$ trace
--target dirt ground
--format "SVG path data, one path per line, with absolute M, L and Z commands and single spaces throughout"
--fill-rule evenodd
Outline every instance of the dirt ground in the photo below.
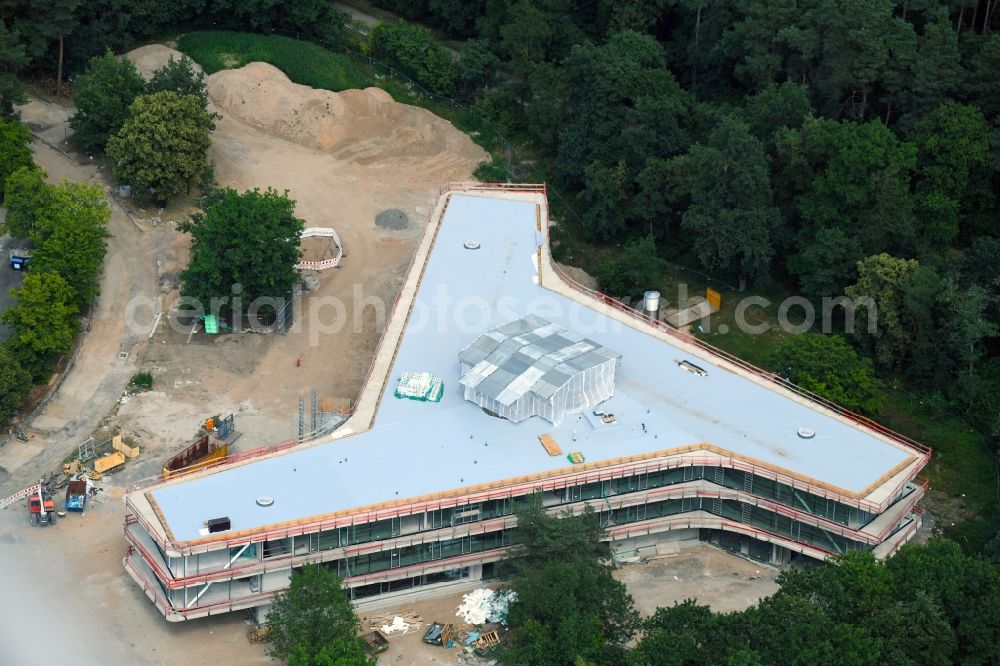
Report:
M 102 284 L 102 295 L 75 364 L 51 402 L 31 426 L 29 443 L 13 441 L 0 448 L 0 497 L 54 470 L 91 432 L 119 428 L 142 448 L 140 458 L 104 480 L 106 489 L 83 515 L 69 515 L 50 528 L 29 530 L 21 503 L 0 512 L 0 585 L 7 603 L 0 605 L 0 662 L 16 664 L 71 658 L 76 665 L 270 663 L 265 646 L 248 644 L 242 612 L 180 624 L 167 623 L 123 570 L 122 485 L 157 472 L 162 460 L 189 442 L 207 415 L 237 413 L 238 450 L 293 437 L 299 396 L 315 388 L 321 401 L 344 405 L 357 394 L 375 348 L 377 337 L 441 183 L 467 178 L 485 154 L 450 125 L 417 108 L 409 112 L 374 90 L 335 96 L 290 84 L 265 66 L 210 76 L 210 89 L 221 113 L 210 154 L 218 183 L 242 190 L 255 187 L 289 191 L 307 225 L 335 227 L 347 251 L 342 268 L 319 273 L 320 289 L 309 293 L 297 315 L 300 327 L 288 335 L 228 334 L 211 337 L 189 331 L 164 316 L 154 331 L 152 310 L 170 307 L 177 295 L 178 275 L 187 261 L 188 240 L 174 228 L 191 206 L 165 210 L 112 207 L 111 238 Z M 742 607 L 773 591 L 773 573 L 704 545 L 701 551 L 619 570 L 643 613 L 692 595 L 722 611 Z M 66 153 L 68 108 L 33 100 L 20 111 L 39 140 L 32 146 L 36 160 L 55 182 L 62 179 L 108 183 L 99 163 Z M 457 661 L 460 653 L 422 645 L 419 632 L 391 638 L 393 646 L 380 663 L 418 664 Z M 462 594 L 408 604 L 428 620 L 452 619 Z M 122 397 L 127 380 L 140 368 L 154 374 L 154 391 Z M 403 212 L 409 224 L 375 224 L 377 215 L 391 209 Z M 143 68 L 154 67 L 167 50 L 144 51 Z M 127 326 L 128 305 L 145 298 L 146 308 Z M 268 122 L 244 115 L 256 108 Z
M 278 442 L 296 436 L 299 395 L 308 401 L 314 388 L 320 403 L 345 407 L 357 395 L 375 349 L 377 338 L 442 182 L 467 179 L 485 153 L 451 125 L 421 109 L 395 103 L 379 89 L 330 93 L 291 83 L 280 71 L 262 63 L 215 74 L 207 79 L 212 108 L 220 114 L 209 155 L 218 183 L 241 190 L 268 187 L 288 191 L 306 225 L 335 228 L 347 252 L 340 268 L 317 273 L 319 289 L 305 294 L 296 316 L 300 327 L 283 337 L 248 334 L 209 336 L 199 333 L 190 338 L 162 323 L 138 363 L 154 375 L 154 392 L 133 398 L 117 415 L 123 431 L 139 433 L 146 442 L 174 449 L 191 439 L 204 417 L 235 412 L 237 429 L 244 433 L 236 445 L 237 450 Z M 175 242 L 157 252 L 158 280 L 166 308 L 177 296 L 177 276 L 187 260 L 187 239 L 178 234 Z M 402 230 L 387 229 L 374 223 L 377 215 L 388 208 L 404 211 L 411 223 Z M 146 47 L 140 55 L 146 70 L 177 52 Z M 323 238 L 306 241 L 307 258 L 326 253 L 329 244 Z
M 775 581 L 779 569 L 738 557 L 707 544 L 699 544 L 693 547 L 681 549 L 678 553 L 643 564 L 626 565 L 615 572 L 616 578 L 624 583 L 635 600 L 637 609 L 644 615 L 651 615 L 658 607 L 669 606 L 689 598 L 693 598 L 719 612 L 741 610 L 776 592 L 778 587 Z
M 72 663 L 78 666 L 155 666 L 277 663 L 266 656 L 266 646 L 248 643 L 245 614 L 233 613 L 186 623 L 168 623 L 123 569 L 124 540 L 121 533 L 124 510 L 120 488 L 112 494 L 101 492 L 90 501 L 84 514 L 69 514 L 50 527 L 29 528 L 25 509 L 20 503 L 0 512 L 0 589 L 5 590 L 0 608 L 0 663 L 13 665 L 37 663 Z
M 658 608 L 693 598 L 719 612 L 742 610 L 777 591 L 777 569 L 743 559 L 707 544 L 698 543 L 669 556 L 641 563 L 623 565 L 615 571 L 615 577 L 624 583 L 635 601 L 636 607 L 643 616 L 649 616 Z M 423 599 L 359 613 L 362 618 L 414 611 L 422 617 L 423 625 L 404 634 L 388 634 L 390 648 L 378 658 L 380 664 L 403 666 L 423 666 L 430 663 L 453 664 L 475 664 L 481 662 L 476 657 L 466 655 L 460 645 L 450 649 L 424 644 L 420 638 L 432 622 L 462 624 L 455 612 L 470 589 L 463 589 L 454 593 L 434 598 Z M 465 626 L 466 631 L 474 628 Z
M 298 434 L 298 399 L 316 390 L 320 404 L 345 409 L 357 395 L 373 355 L 378 336 L 442 182 L 467 179 L 486 154 L 459 130 L 423 109 L 398 104 L 379 89 L 333 93 L 292 84 L 280 71 L 262 63 L 216 74 L 208 79 L 212 109 L 221 113 L 209 155 L 217 183 L 240 190 L 272 187 L 290 194 L 307 226 L 333 227 L 347 249 L 341 267 L 314 274 L 320 287 L 304 295 L 295 314 L 298 326 L 286 335 L 188 333 L 191 327 L 164 316 L 151 336 L 155 310 L 169 310 L 179 296 L 179 274 L 187 263 L 190 239 L 175 228 L 194 208 L 187 202 L 165 210 L 113 205 L 112 234 L 99 304 L 76 365 L 46 410 L 32 424 L 30 443 L 13 442 L 0 450 L 0 494 L 50 470 L 101 424 L 99 435 L 119 429 L 142 448 L 142 458 L 122 474 L 125 483 L 157 472 L 160 462 L 192 440 L 206 417 L 236 413 L 236 427 L 243 434 L 233 448 L 241 450 L 287 440 Z M 54 182 L 62 179 L 107 182 L 101 166 L 86 155 L 70 155 L 66 122 L 73 109 L 34 99 L 21 108 L 22 117 L 36 135 L 35 158 Z M 146 75 L 178 52 L 154 44 L 132 53 Z M 154 391 L 120 399 L 129 377 L 141 369 L 154 374 Z M 407 225 L 376 225 L 377 216 L 387 210 L 399 211 L 409 220 Z M 330 253 L 327 239 L 309 239 L 303 248 L 309 257 Z M 128 304 L 138 297 L 145 299 L 125 326 Z

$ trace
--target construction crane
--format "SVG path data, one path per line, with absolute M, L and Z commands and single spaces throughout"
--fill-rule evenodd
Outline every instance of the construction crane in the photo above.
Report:
M 44 525 L 53 524 L 56 518 L 55 503 L 44 489 L 43 482 L 39 483 L 21 490 L 6 498 L 0 500 L 0 510 L 26 497 L 29 497 L 29 520 L 32 525 Z

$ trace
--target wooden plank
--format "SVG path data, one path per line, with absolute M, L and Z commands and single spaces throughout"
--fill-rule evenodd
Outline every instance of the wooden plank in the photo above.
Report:
M 561 456 L 563 452 L 562 451 L 558 444 L 550 434 L 545 433 L 538 436 L 542 445 L 550 456 Z

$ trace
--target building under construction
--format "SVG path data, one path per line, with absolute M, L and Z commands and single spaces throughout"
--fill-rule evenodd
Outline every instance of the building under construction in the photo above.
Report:
M 764 562 L 783 563 L 794 557 L 824 558 L 849 551 L 872 550 L 879 557 L 889 556 L 911 537 L 921 521 L 915 505 L 925 488 L 914 480 L 929 458 L 929 449 L 781 381 L 565 278 L 549 255 L 544 186 L 451 186 L 443 190 L 385 328 L 372 368 L 349 420 L 322 441 L 231 456 L 229 463 L 132 490 L 127 495 L 125 568 L 170 621 L 249 608 L 266 609 L 272 597 L 287 587 L 293 567 L 320 562 L 342 575 L 354 599 L 380 601 L 419 589 L 446 588 L 489 577 L 509 547 L 515 508 L 536 493 L 553 513 L 593 508 L 620 558 L 654 552 L 672 540 L 706 540 Z M 430 400 L 396 391 L 403 378 L 424 377 Z

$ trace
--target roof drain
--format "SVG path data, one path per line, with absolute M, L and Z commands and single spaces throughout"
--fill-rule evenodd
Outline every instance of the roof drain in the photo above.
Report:
M 261 496 L 256 499 L 256 504 L 261 507 L 269 507 L 273 505 L 274 501 L 273 497 L 267 496 Z
M 467 240 L 464 244 L 465 249 L 472 250 L 478 250 L 481 246 L 479 242 L 474 240 Z
M 797 429 L 797 434 L 799 438 L 809 440 L 807 439 L 812 439 L 816 436 L 816 431 L 810 428 L 805 427 L 801 427 Z

